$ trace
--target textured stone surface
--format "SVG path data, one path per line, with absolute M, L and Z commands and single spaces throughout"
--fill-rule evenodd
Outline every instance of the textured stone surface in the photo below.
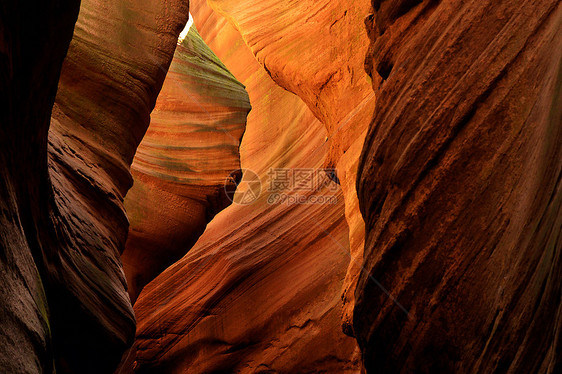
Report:
M 79 1 L 46 1 L 25 3 L 7 0 L 0 2 L 0 245 L 0 369 L 6 373 L 53 373 L 53 351 L 45 286 L 42 280 L 45 270 L 43 253 L 57 248 L 49 218 L 53 205 L 48 177 L 47 160 L 47 136 L 50 116 L 62 63 L 70 42 L 79 7 Z
M 560 373 L 562 212 L 562 4 L 555 0 L 373 0 L 374 14 L 366 19 L 370 45 L 365 66 L 372 79 L 363 74 L 363 57 L 369 43 L 362 24 L 369 2 L 310 1 L 295 2 L 208 0 L 221 17 L 200 0 L 193 2 L 196 21 L 205 39 L 248 90 L 253 107 L 240 149 L 240 165 L 256 172 L 263 184 L 260 197 L 250 205 L 232 205 L 215 217 L 193 248 L 207 222 L 226 205 L 221 187 L 225 175 L 238 167 L 238 147 L 248 106 L 244 90 L 192 32 L 179 51 L 147 133 L 133 161 L 176 47 L 177 36 L 187 19 L 187 2 L 85 0 L 63 70 L 49 131 L 49 122 L 63 57 L 70 41 L 79 4 L 71 1 L 23 5 L 5 1 L 0 4 L 0 338 L 0 366 L 4 372 L 111 372 L 134 335 L 134 318 L 119 257 L 129 228 L 123 198 L 132 183 L 130 163 L 136 180 L 126 204 L 132 226 L 123 259 L 133 301 L 146 283 L 179 257 L 191 251 L 146 286 L 134 308 L 139 322 L 134 346 L 124 358 L 120 372 L 169 373 L 192 372 L 359 372 L 361 359 L 367 372 L 482 372 Z M 316 168 L 335 165 L 338 174 L 320 191 L 299 194 L 336 197 L 337 203 L 286 205 L 271 201 L 269 168 Z
M 63 66 L 49 133 L 49 165 L 56 207 L 51 217 L 57 233 L 57 247 L 46 253 L 48 294 L 54 345 L 58 355 L 57 372 L 111 372 L 118 363 L 122 352 L 132 343 L 135 329 L 133 311 L 126 290 L 125 279 L 119 257 L 124 247 L 128 224 L 123 207 L 123 197 L 132 184 L 129 168 L 136 149 L 148 125 L 149 117 L 175 49 L 177 37 L 188 18 L 187 2 L 181 1 L 168 2 L 150 1 L 139 4 L 133 1 L 110 2 L 95 0 L 83 0 L 72 42 Z
M 365 225 L 359 207 L 359 203 L 356 191 L 356 179 L 359 157 L 363 148 L 364 132 L 341 157 L 337 164 L 337 171 L 341 186 L 345 204 L 345 216 L 349 231 L 350 259 L 343 285 L 342 294 L 342 327 L 344 332 L 348 335 L 355 336 L 353 329 L 353 312 L 355 305 L 355 288 L 360 274 L 362 270 L 363 258 L 363 252 L 365 240 Z
M 325 166 L 337 168 L 345 201 L 345 213 L 350 231 L 350 253 L 352 259 L 344 285 L 343 327 L 345 332 L 353 336 L 352 317 L 354 302 L 354 289 L 360 268 L 364 235 L 364 226 L 358 206 L 355 186 L 357 164 L 367 127 L 372 117 L 375 99 L 369 79 L 364 70 L 364 59 L 368 46 L 368 40 L 363 21 L 369 10 L 369 1 L 301 1 L 297 2 L 209 0 L 209 4 L 234 24 L 258 61 L 267 71 L 276 83 L 299 96 L 322 123 L 327 131 Z
M 202 40 L 195 28 L 191 27 L 185 39 L 177 48 L 169 71 L 151 117 L 150 126 L 137 151 L 132 167 L 134 185 L 127 195 L 125 205 L 130 222 L 130 228 L 125 251 L 122 257 L 132 299 L 136 299 L 143 286 L 180 258 L 192 247 L 214 215 L 231 203 L 226 196 L 225 181 L 230 173 L 240 168 L 239 153 L 240 140 L 245 129 L 246 117 L 250 109 L 249 98 L 242 84 L 238 82 Z M 236 189 L 233 180 L 230 190 Z
M 364 131 L 372 114 L 374 97 L 369 80 L 364 71 L 364 55 L 367 51 L 368 42 L 363 20 L 368 13 L 370 4 L 366 1 L 332 1 L 328 0 L 288 2 L 245 0 L 240 1 L 226 0 L 208 0 L 210 6 L 226 17 L 240 32 L 245 42 L 276 83 L 299 96 L 326 127 L 329 139 L 329 153 L 327 161 L 333 167 L 339 158 Z
M 481 372 L 560 373 L 561 283 L 561 243 L 562 109 L 562 2 L 553 0 L 493 1 L 467 1 L 374 1 L 375 15 L 367 21 L 372 41 L 368 62 L 377 96 L 374 120 L 368 132 L 359 167 L 359 200 L 366 224 L 365 271 L 359 278 L 354 324 L 367 372 Z M 409 312 L 410 317 L 370 278 L 375 278 Z
M 250 205 L 231 205 L 213 219 L 202 236 L 189 253 L 146 286 L 135 305 L 138 322 L 137 336 L 134 348 L 121 372 L 126 372 L 134 368 L 138 372 L 252 372 L 259 371 L 292 372 L 358 372 L 358 352 L 354 340 L 342 334 L 340 316 L 342 283 L 349 261 L 348 232 L 344 215 L 343 196 L 332 181 L 318 195 L 337 198 L 336 204 L 285 205 L 267 203 L 272 194 L 267 190 L 269 181 L 268 170 L 273 167 L 294 167 L 319 168 L 324 165 L 329 148 L 325 146 L 326 130 L 299 98 L 277 86 L 258 63 L 235 29 L 200 1 L 191 3 L 191 10 L 201 34 L 225 64 L 246 87 L 252 106 L 240 151 L 242 167 L 256 171 L 262 182 L 262 195 Z

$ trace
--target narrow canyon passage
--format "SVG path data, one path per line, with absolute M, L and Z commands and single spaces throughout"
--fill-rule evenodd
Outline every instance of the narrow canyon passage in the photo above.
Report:
M 0 373 L 469 373 L 562 373 L 562 0 L 306 0 L 279 2 L 272 0 L 68 0 L 25 3 L 3 0 L 0 8 Z
M 127 278 L 129 294 L 133 303 L 144 286 L 186 253 L 193 245 L 214 215 L 230 204 L 226 195 L 228 191 L 236 189 L 235 180 L 228 184 L 228 175 L 240 169 L 239 147 L 242 135 L 246 129 L 246 118 L 250 108 L 248 95 L 243 87 L 205 44 L 194 27 L 190 26 L 193 22 L 191 17 L 182 33 L 154 110 L 151 114 L 151 121 L 146 133 L 137 150 L 130 169 L 135 183 L 124 200 L 130 224 L 125 250 L 121 256 Z
M 232 204 L 211 221 L 205 232 L 188 254 L 147 285 L 135 305 L 138 326 L 135 345 L 119 372 L 128 372 L 132 366 L 139 372 L 208 372 L 303 371 L 359 372 L 359 354 L 355 341 L 343 334 L 341 327 L 341 288 L 349 261 L 348 231 L 344 214 L 344 199 L 338 185 L 329 179 L 323 168 L 329 150 L 326 129 L 299 98 L 279 87 L 255 59 L 237 31 L 203 2 L 192 2 L 191 10 L 196 22 L 182 44 L 197 36 L 196 27 L 237 78 L 246 86 L 252 105 L 240 147 L 241 168 L 255 173 L 261 181 L 259 196 L 248 204 Z M 271 170 L 313 170 L 327 186 L 320 189 L 299 191 L 309 196 L 331 198 L 331 203 L 285 204 L 271 200 L 278 194 L 297 195 L 290 185 L 276 192 L 269 188 L 274 181 Z M 159 98 L 168 97 L 167 102 L 173 102 L 178 90 L 167 92 L 169 74 Z M 194 106 L 199 101 L 182 94 L 182 99 Z M 160 118 L 158 101 L 152 119 Z M 145 221 L 159 220 L 159 216 L 147 215 Z M 160 238 L 169 231 L 159 230 Z M 194 116 L 186 111 L 185 119 Z M 204 46 L 190 44 L 191 49 Z M 193 84 L 185 89 L 193 91 Z

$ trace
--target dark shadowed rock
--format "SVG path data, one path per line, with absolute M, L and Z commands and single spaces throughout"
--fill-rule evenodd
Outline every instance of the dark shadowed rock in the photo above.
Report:
M 562 97 L 562 3 L 558 1 L 375 1 L 375 15 L 366 21 L 372 41 L 366 66 L 372 77 L 378 101 L 360 161 L 358 183 L 359 199 L 366 226 L 365 269 L 357 287 L 354 326 L 367 372 L 479 372 L 554 373 L 560 371 L 561 285 L 562 261 L 561 257 Z
M 48 1 L 23 3 L 7 0 L 0 3 L 0 247 L 0 369 L 6 373 L 54 373 L 49 306 L 42 277 L 48 270 L 48 266 L 45 262 L 45 253 L 57 250 L 55 234 L 49 217 L 54 208 L 47 166 L 47 136 L 52 105 L 54 101 L 62 63 L 70 42 L 79 7 L 79 1 Z
M 150 115 L 175 50 L 177 37 L 188 19 L 187 2 L 178 0 L 173 2 L 147 1 L 140 3 L 133 1 L 108 2 L 97 0 L 83 0 L 73 38 L 62 71 L 49 134 L 49 164 L 57 211 L 52 217 L 58 232 L 59 247 L 47 256 L 50 307 L 54 342 L 62 371 L 97 373 L 111 371 L 117 364 L 123 351 L 132 343 L 135 329 L 134 317 L 119 256 L 124 247 L 128 226 L 123 206 L 123 197 L 133 182 L 129 170 L 135 151 L 148 125 Z

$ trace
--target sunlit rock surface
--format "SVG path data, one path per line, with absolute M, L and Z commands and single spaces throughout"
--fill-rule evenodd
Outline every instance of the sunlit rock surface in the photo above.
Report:
M 357 164 L 367 127 L 371 120 L 376 96 L 371 88 L 369 77 L 365 75 L 364 59 L 368 46 L 368 40 L 363 21 L 370 8 L 369 1 L 333 1 L 327 0 L 315 1 L 307 0 L 298 2 L 210 0 L 209 4 L 228 19 L 239 31 L 258 61 L 267 71 L 276 83 L 299 96 L 327 129 L 327 155 L 323 165 L 337 168 L 345 201 L 345 213 L 350 230 L 350 254 L 352 259 L 346 278 L 343 295 L 344 306 L 342 323 L 347 334 L 353 335 L 351 319 L 354 303 L 354 285 L 359 273 L 364 236 L 364 228 L 358 204 L 355 186 Z
M 300 204 L 290 205 L 271 202 L 273 192 L 269 191 L 270 168 L 309 168 L 315 170 L 323 167 L 329 148 L 325 142 L 327 135 L 325 128 L 299 98 L 276 85 L 256 60 L 235 29 L 203 2 L 191 2 L 191 11 L 200 33 L 233 74 L 246 86 L 252 107 L 240 150 L 241 166 L 256 173 L 261 181 L 261 195 L 249 205 L 233 204 L 215 217 L 205 232 L 188 254 L 147 285 L 135 304 L 138 324 L 136 341 L 128 363 L 122 367 L 122 373 L 133 368 L 139 372 L 250 372 L 263 371 L 286 372 L 359 372 L 357 344 L 341 331 L 341 291 L 349 259 L 348 231 L 345 219 L 343 197 L 337 185 L 320 172 L 326 186 L 319 191 L 299 191 L 302 196 L 316 195 L 333 199 L 334 204 Z M 285 189 L 279 191 L 295 195 L 295 191 Z
M 359 200 L 366 224 L 365 271 L 359 278 L 354 324 L 367 372 L 556 373 L 562 369 L 560 352 L 562 244 L 561 240 L 562 112 L 562 2 L 553 0 L 491 1 L 425 1 L 374 1 L 375 14 L 367 22 L 372 41 L 368 63 L 377 95 L 377 104 L 359 165 Z
M 364 27 L 363 20 L 368 13 L 370 4 L 366 1 L 332 1 L 328 0 L 288 2 L 245 0 L 208 0 L 209 5 L 227 18 L 240 32 L 244 40 L 261 65 L 265 67 L 276 83 L 299 96 L 326 127 L 334 147 L 339 149 L 331 159 L 336 160 L 362 132 L 365 128 L 364 119 L 350 118 L 353 113 L 365 109 L 372 116 L 372 107 L 367 109 L 367 102 L 360 105 L 364 99 L 373 97 L 368 79 L 365 75 L 363 63 L 368 44 L 368 40 Z

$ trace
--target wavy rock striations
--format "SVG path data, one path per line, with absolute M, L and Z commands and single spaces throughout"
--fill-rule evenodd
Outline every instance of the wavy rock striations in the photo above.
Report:
M 137 4 L 133 1 L 108 2 L 93 0 L 83 0 L 73 39 L 63 66 L 49 133 L 49 166 L 56 207 L 51 214 L 52 224 L 56 231 L 56 246 L 44 252 L 46 263 L 45 278 L 50 314 L 50 322 L 57 359 L 57 372 L 91 372 L 96 373 L 112 371 L 118 363 L 122 353 L 132 342 L 135 329 L 134 317 L 119 256 L 124 247 L 128 225 L 123 206 L 123 197 L 132 184 L 129 168 L 136 149 L 148 125 L 149 117 L 175 49 L 177 37 L 188 18 L 187 3 L 182 1 L 167 2 L 151 1 Z
M 481 373 L 562 373 L 562 255 L 562 3 L 558 0 L 411 0 L 333 1 L 207 0 L 192 0 L 196 24 L 178 47 L 178 35 L 188 19 L 188 1 L 134 1 L 70 0 L 19 5 L 9 0 L 0 2 L 0 368 L 4 372 L 110 373 L 123 358 L 119 373 L 298 372 Z M 296 188 L 293 174 L 315 172 L 314 187 Z M 240 167 L 245 170 L 232 206 L 226 197 L 237 181 Z M 338 173 L 319 169 L 334 166 Z
M 365 1 L 314 1 L 284 2 L 245 0 L 241 1 L 209 0 L 209 4 L 217 11 L 225 16 L 238 30 L 256 58 L 277 84 L 299 96 L 326 128 L 328 153 L 324 162 L 325 166 L 336 167 L 345 201 L 345 214 L 349 228 L 350 253 L 351 259 L 343 289 L 343 327 L 346 334 L 353 335 L 352 320 L 355 284 L 359 275 L 364 241 L 364 224 L 359 210 L 355 185 L 357 164 L 367 129 L 372 116 L 375 100 L 370 81 L 364 72 L 364 56 L 368 47 L 368 40 L 363 21 L 369 10 L 369 3 Z
M 360 204 L 366 223 L 365 268 L 357 286 L 354 325 L 367 371 L 400 372 L 483 372 L 554 373 L 562 370 L 560 358 L 562 249 L 561 233 L 562 121 L 562 2 L 553 0 L 527 1 L 373 1 L 374 15 L 367 22 L 372 40 L 367 66 L 372 75 L 378 101 L 360 161 L 358 185 Z M 398 302 L 394 302 L 370 277 L 375 278 Z M 409 318 L 399 304 L 409 311 Z
M 122 258 L 128 281 L 131 298 L 135 300 L 142 287 L 185 254 L 191 248 L 215 214 L 230 204 L 225 192 L 236 188 L 234 179 L 229 187 L 224 185 L 230 173 L 240 168 L 239 155 L 240 140 L 245 129 L 246 117 L 250 109 L 249 98 L 242 84 L 238 82 L 202 40 L 195 27 L 191 27 L 186 37 L 177 48 L 155 108 L 151 115 L 151 123 L 136 153 L 132 166 L 134 184 L 124 202 L 130 222 L 129 236 Z
M 296 2 L 286 2 L 246 0 L 239 1 L 225 0 L 209 0 L 210 6 L 223 15 L 239 30 L 245 42 L 261 65 L 266 69 L 276 83 L 299 96 L 325 126 L 331 141 L 331 148 L 337 149 L 330 151 L 329 162 L 335 163 L 339 157 L 367 127 L 361 123 L 372 115 L 372 103 L 373 94 L 363 68 L 364 54 L 367 50 L 368 40 L 364 27 L 363 20 L 370 10 L 368 2 L 356 1 L 352 2 L 323 0 L 317 1 L 307 0 Z M 366 116 L 349 116 L 363 110 Z
M 194 1 L 191 11 L 202 36 L 230 70 L 246 85 L 252 105 L 240 150 L 241 166 L 256 172 L 262 183 L 260 196 L 249 205 L 233 204 L 215 217 L 194 247 L 182 258 L 145 287 L 134 306 L 138 321 L 137 337 L 128 362 L 122 366 L 122 372 L 134 370 L 139 373 L 180 372 L 206 373 L 211 372 L 358 372 L 358 356 L 355 341 L 342 333 L 340 316 L 342 283 L 349 261 L 348 232 L 343 212 L 343 198 L 336 185 L 328 180 L 325 187 L 319 191 L 300 192 L 308 196 L 314 194 L 327 198 L 335 197 L 334 204 L 314 204 L 290 205 L 271 202 L 273 194 L 269 189 L 270 168 L 318 168 L 324 165 L 327 153 L 325 128 L 299 98 L 277 86 L 258 63 L 236 30 L 202 1 Z M 294 194 L 288 187 L 278 192 Z

